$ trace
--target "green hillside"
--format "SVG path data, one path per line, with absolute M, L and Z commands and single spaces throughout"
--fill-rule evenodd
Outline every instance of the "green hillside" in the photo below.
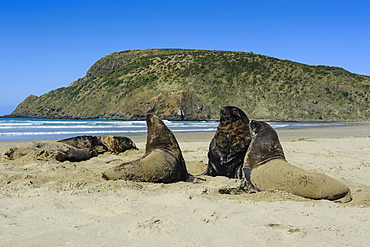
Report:
M 169 49 L 149 49 L 118 52 L 106 56 L 97 61 L 87 72 L 85 77 L 78 80 L 65 87 L 54 90 L 39 97 L 32 95 L 27 98 L 12 112 L 11 116 L 18 117 L 63 118 L 104 118 L 129 120 L 144 119 L 147 113 L 153 113 L 163 118 L 174 120 L 199 120 L 218 119 L 220 107 L 227 105 L 237 106 L 245 111 L 250 118 L 257 119 L 286 120 L 370 120 L 370 77 L 351 73 L 341 68 L 324 66 L 312 66 L 251 53 L 239 52 Z

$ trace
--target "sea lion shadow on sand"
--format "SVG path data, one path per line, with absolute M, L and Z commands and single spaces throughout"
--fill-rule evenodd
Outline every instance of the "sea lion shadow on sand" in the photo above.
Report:
M 147 126 L 148 130 L 145 154 L 140 158 L 136 160 L 122 164 L 118 166 L 110 168 L 103 173 L 102 177 L 108 180 L 119 179 L 129 180 L 139 182 L 148 182 L 169 183 L 179 181 L 187 181 L 189 177 L 181 151 L 177 141 L 173 134 L 163 122 L 161 119 L 154 115 L 150 114 L 146 117 Z
M 252 140 L 245 157 L 245 163 L 243 169 L 250 183 L 257 189 L 263 191 L 270 191 L 279 190 L 288 192 L 300 196 L 312 199 L 326 199 L 336 201 L 347 202 L 351 200 L 351 193 L 349 187 L 335 179 L 321 173 L 314 172 L 310 172 L 295 166 L 287 162 L 284 155 L 283 149 L 276 132 L 271 126 L 264 122 L 251 120 L 250 127 L 252 134 Z

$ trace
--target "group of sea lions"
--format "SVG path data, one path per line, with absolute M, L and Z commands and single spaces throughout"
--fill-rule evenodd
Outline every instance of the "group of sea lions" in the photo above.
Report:
M 232 106 L 224 106 L 220 112 L 220 123 L 209 147 L 207 169 L 203 175 L 218 176 L 241 179 L 245 177 L 254 190 L 281 190 L 312 199 L 321 199 L 349 201 L 351 197 L 350 189 L 342 183 L 332 178 L 320 173 L 309 172 L 290 164 L 286 161 L 282 146 L 275 130 L 268 123 L 248 119 L 247 115 L 239 108 Z M 174 135 L 160 119 L 154 115 L 150 114 L 146 118 L 148 130 L 146 149 L 145 153 L 141 158 L 109 169 L 102 174 L 104 179 L 122 179 L 146 182 L 160 182 L 167 183 L 179 181 L 186 181 L 189 177 L 180 148 Z
M 84 161 L 109 151 L 116 154 L 132 149 L 137 149 L 135 144 L 130 138 L 121 136 L 112 136 L 107 135 L 103 136 L 79 136 L 57 141 L 36 141 L 29 143 L 18 145 L 9 149 L 3 156 L 6 159 L 13 160 L 21 158 L 25 156 L 31 156 L 34 158 L 39 159 L 43 158 L 48 159 L 52 158 L 62 162 L 66 161 L 75 162 Z
M 114 136 L 106 135 L 102 136 L 79 136 L 61 140 L 57 141 L 74 147 L 82 149 L 86 148 L 95 150 L 96 152 L 100 154 L 108 151 L 116 154 L 121 153 L 127 150 L 133 149 L 137 149 L 135 144 L 130 138 L 122 136 Z
M 252 120 L 250 122 L 246 115 L 241 109 L 231 106 L 226 106 L 221 109 L 220 114 L 220 123 L 215 135 L 210 144 L 208 155 L 209 160 L 207 169 L 204 175 L 218 176 L 216 175 L 226 176 L 232 178 L 246 178 L 253 191 L 264 190 L 272 191 L 280 190 L 304 197 L 314 199 L 318 199 L 339 200 L 343 202 L 347 202 L 351 200 L 351 193 L 349 187 L 342 183 L 324 174 L 313 172 L 309 172 L 292 165 L 286 161 L 283 149 L 276 132 L 270 125 L 264 122 Z
M 282 146 L 275 130 L 268 123 L 248 119 L 247 115 L 240 109 L 234 106 L 225 106 L 220 111 L 220 123 L 214 136 L 209 146 L 207 170 L 201 175 L 218 176 L 240 179 L 246 179 L 253 191 L 264 190 L 280 190 L 292 193 L 306 198 L 351 201 L 350 189 L 342 183 L 332 178 L 320 173 L 309 172 L 292 165 L 286 161 Z M 186 181 L 194 177 L 188 173 L 180 147 L 174 135 L 161 119 L 152 114 L 146 116 L 147 128 L 147 140 L 145 153 L 141 158 L 110 168 L 102 173 L 102 177 L 107 180 L 116 179 L 130 180 L 140 182 L 153 182 L 168 183 L 180 181 Z M 80 136 L 58 141 L 59 145 L 64 145 L 62 149 L 58 146 L 55 158 L 60 161 L 82 161 L 96 156 L 100 153 L 110 151 L 117 154 L 136 147 L 132 140 L 126 137 L 112 136 Z M 10 159 L 19 156 L 22 152 L 11 149 L 4 156 Z

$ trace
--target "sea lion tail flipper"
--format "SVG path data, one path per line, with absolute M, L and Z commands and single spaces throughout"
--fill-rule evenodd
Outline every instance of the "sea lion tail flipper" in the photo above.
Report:
M 197 176 L 201 176 L 200 175 L 196 175 L 188 174 L 188 178 L 187 178 L 186 182 L 190 182 L 197 183 L 206 181 L 206 179 L 204 179 Z
M 203 176 L 203 175 L 209 175 L 207 174 L 207 170 L 202 173 L 202 174 L 194 175 L 194 176 Z M 193 176 L 192 174 L 191 176 Z M 190 175 L 190 174 L 189 174 Z

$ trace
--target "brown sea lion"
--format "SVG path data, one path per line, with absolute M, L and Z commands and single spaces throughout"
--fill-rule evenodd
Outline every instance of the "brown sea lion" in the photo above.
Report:
M 109 151 L 118 154 L 130 149 L 138 149 L 134 143 L 130 138 L 122 136 L 114 136 L 106 135 L 104 136 L 78 136 L 66 139 L 60 140 L 57 142 L 62 142 L 74 147 L 83 149 L 86 148 L 91 148 L 99 153 L 103 153 Z
M 203 174 L 213 176 L 225 176 L 231 178 L 242 178 L 242 168 L 245 155 L 251 140 L 251 137 L 249 127 L 249 120 L 246 114 L 240 109 L 234 106 L 226 106 L 220 109 L 220 123 L 214 136 L 210 143 L 208 155 L 208 164 L 206 172 Z
M 181 150 L 175 137 L 161 119 L 154 115 L 148 114 L 146 119 L 148 131 L 147 137 L 146 150 L 144 155 L 139 159 L 129 162 L 120 165 L 109 169 L 103 173 L 102 177 L 106 179 L 121 179 L 142 182 L 154 182 L 169 183 L 179 181 L 186 181 L 188 177 L 187 171 Z
M 282 147 L 277 134 L 273 128 L 266 123 L 252 120 L 250 124 L 250 128 L 253 136 L 245 158 L 245 166 L 251 169 L 250 180 L 253 185 L 260 190 L 280 190 L 304 197 L 314 199 L 321 199 L 336 200 L 340 199 L 344 202 L 351 201 L 351 196 L 350 189 L 342 183 L 322 173 L 310 172 L 292 165 L 286 161 Z
M 41 159 L 46 160 L 55 159 L 62 162 L 65 161 L 77 162 L 80 161 L 87 160 L 98 155 L 96 151 L 92 149 L 80 149 L 67 145 L 67 144 L 50 141 L 35 141 L 30 143 L 20 144 L 11 148 L 3 154 L 3 158 L 11 160 L 19 159 L 23 157 L 27 157 L 33 159 Z
M 127 150 L 133 149 L 137 149 L 136 145 L 135 144 L 130 138 L 123 136 L 114 136 L 107 135 L 103 136 L 99 136 L 97 137 L 100 142 L 106 147 L 107 147 L 108 151 L 118 154 L 119 153 L 121 153 Z

